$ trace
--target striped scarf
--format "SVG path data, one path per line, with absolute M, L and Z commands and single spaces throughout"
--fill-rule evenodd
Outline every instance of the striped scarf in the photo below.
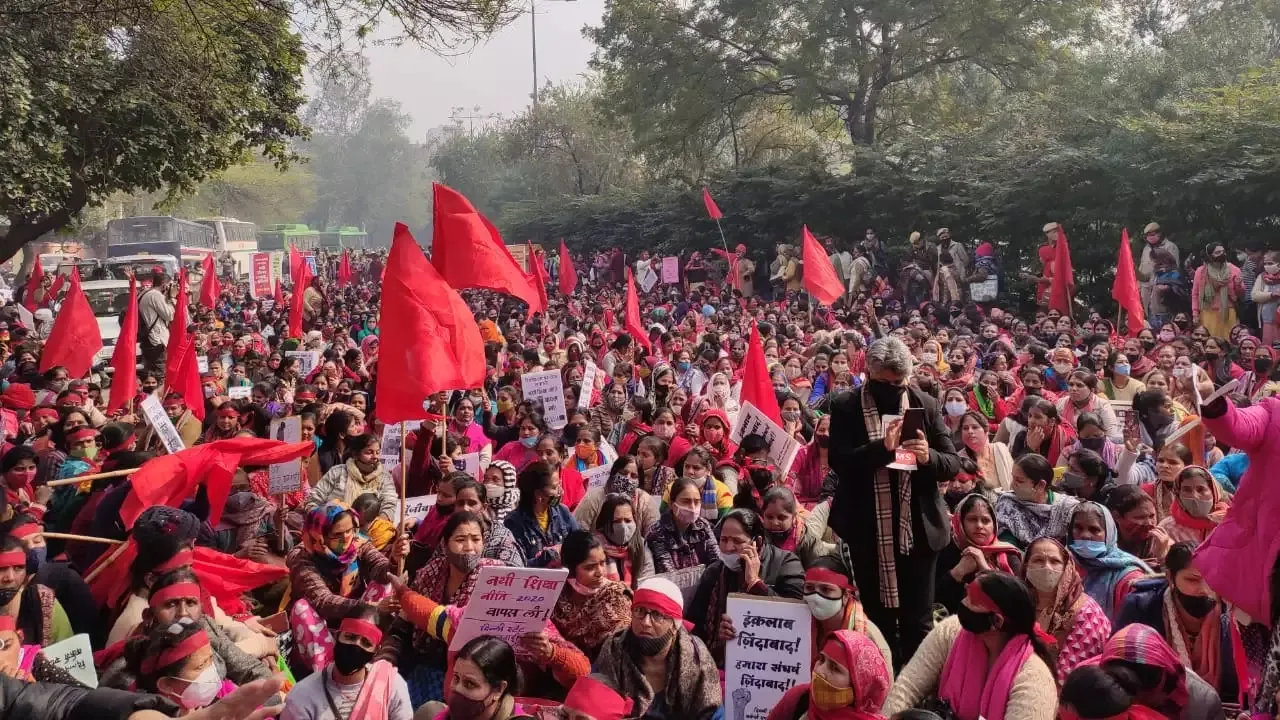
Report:
M 910 553 L 913 547 L 910 479 L 906 472 L 883 467 L 876 470 L 874 478 L 879 590 L 880 599 L 886 608 L 899 608 L 899 598 L 896 571 L 895 535 L 893 525 L 893 512 L 894 508 L 893 483 L 897 482 L 899 515 L 896 552 L 906 555 Z M 861 403 L 869 442 L 884 440 L 883 423 L 871 393 L 864 384 L 861 395 Z M 904 390 L 901 407 L 905 410 L 908 406 L 908 396 Z

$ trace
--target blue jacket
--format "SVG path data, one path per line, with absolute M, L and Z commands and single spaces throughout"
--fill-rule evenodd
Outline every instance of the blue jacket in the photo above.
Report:
M 1210 469 L 1211 474 L 1228 493 L 1235 494 L 1240 480 L 1249 466 L 1249 457 L 1247 453 L 1238 452 L 1224 456 L 1222 460 L 1214 464 Z
M 559 567 L 559 553 L 553 548 L 560 545 L 569 532 L 581 528 L 573 516 L 563 504 L 559 504 L 549 510 L 549 524 L 545 533 L 530 512 L 517 508 L 508 515 L 504 524 L 511 532 L 523 556 L 526 567 Z

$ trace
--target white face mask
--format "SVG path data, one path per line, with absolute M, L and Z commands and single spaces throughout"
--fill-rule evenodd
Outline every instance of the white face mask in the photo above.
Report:
M 1190 376 L 1191 368 L 1183 367 L 1175 367 L 1173 370 L 1174 377 L 1181 378 L 1185 378 Z
M 964 401 L 953 400 L 945 402 L 945 409 L 948 415 L 952 417 L 958 417 L 965 414 L 967 407 Z
M 732 571 L 737 571 L 741 565 L 741 557 L 740 553 L 730 553 L 722 552 L 720 558 L 726 569 Z
M 819 621 L 824 621 L 829 619 L 841 611 L 843 603 L 843 598 L 832 599 L 826 598 L 816 592 L 804 594 L 804 601 L 808 606 L 813 617 Z
M 1026 573 L 1028 582 L 1035 587 L 1038 591 L 1046 593 L 1052 592 L 1057 589 L 1063 570 L 1046 567 L 1039 567 L 1037 568 L 1029 568 Z
M 222 681 L 215 664 L 211 663 L 196 679 L 190 682 L 179 698 L 179 702 L 185 709 L 190 710 L 206 707 L 215 701 L 222 685 Z
M 922 361 L 929 365 L 937 365 L 938 356 L 936 352 L 927 351 L 922 354 Z
M 1179 501 L 1188 514 L 1196 518 L 1204 518 L 1208 517 L 1212 510 L 1214 502 L 1210 499 L 1180 499 Z
M 631 522 L 616 522 L 611 525 L 609 533 L 609 539 L 616 545 L 624 545 L 628 544 L 634 535 L 636 530 L 636 525 Z

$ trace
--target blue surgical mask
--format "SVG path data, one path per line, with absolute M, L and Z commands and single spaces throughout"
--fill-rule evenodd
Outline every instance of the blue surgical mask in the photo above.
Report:
M 685 372 L 689 371 L 691 367 L 691 363 L 688 361 L 681 361 L 677 363 L 677 367 L 681 372 Z
M 526 448 L 531 449 L 537 445 L 538 439 L 537 435 L 528 437 L 520 438 L 520 444 Z
M 1079 556 L 1090 559 L 1095 559 L 1107 552 L 1107 547 L 1105 543 L 1101 541 L 1085 540 L 1076 540 L 1071 543 L 1071 550 Z
M 1127 376 L 1130 374 L 1131 368 L 1130 364 L 1116 364 L 1113 368 L 1115 375 Z

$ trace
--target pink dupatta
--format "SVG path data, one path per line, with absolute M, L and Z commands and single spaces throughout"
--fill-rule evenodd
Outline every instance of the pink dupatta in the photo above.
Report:
M 397 673 L 396 668 L 383 659 L 369 665 L 366 679 L 353 707 L 349 720 L 384 720 L 388 717 L 389 705 L 393 690 L 392 682 Z
M 1018 672 L 1034 651 L 1029 639 L 1025 634 L 1008 641 L 989 673 L 987 669 L 987 650 L 983 642 L 970 631 L 961 630 L 948 656 L 941 675 L 938 698 L 948 702 L 960 720 L 1004 720 L 1009 694 Z

